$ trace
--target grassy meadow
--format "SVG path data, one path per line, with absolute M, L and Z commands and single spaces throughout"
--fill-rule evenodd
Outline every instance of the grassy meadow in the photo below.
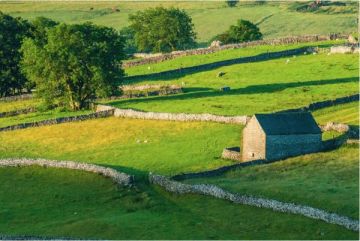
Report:
M 358 13 L 357 8 L 352 6 L 340 7 L 332 7 L 331 11 L 317 12 L 318 13 L 298 12 L 293 10 L 293 3 L 279 2 L 274 2 L 263 4 L 255 4 L 252 2 L 244 2 L 233 8 L 227 7 L 223 1 L 179 1 L 175 2 L 167 1 L 159 1 L 153 2 L 149 1 L 117 2 L 96 1 L 76 2 L 39 2 L 35 3 L 28 1 L 21 2 L 0 2 L 0 11 L 16 16 L 20 16 L 30 20 L 40 16 L 48 17 L 58 21 L 70 23 L 81 23 L 89 21 L 99 25 L 109 26 L 116 29 L 120 29 L 128 25 L 128 16 L 136 11 L 157 6 L 171 7 L 172 6 L 184 9 L 192 18 L 197 34 L 197 41 L 200 43 L 207 43 L 214 36 L 225 31 L 240 18 L 249 20 L 257 24 L 265 38 L 272 38 L 297 35 L 312 34 L 327 34 L 339 31 L 345 33 L 355 32 L 357 28 L 356 18 Z
M 125 119 L 112 117 L 81 122 L 67 123 L 56 125 L 0 133 L 0 158 L 13 157 L 24 157 L 43 158 L 61 160 L 74 160 L 106 165 L 132 173 L 139 174 L 150 171 L 170 175 L 185 172 L 205 170 L 231 164 L 233 162 L 220 159 L 222 149 L 230 146 L 239 145 L 242 126 L 211 123 L 189 122 L 178 122 L 147 120 Z
M 345 104 L 344 104 L 331 107 L 318 110 L 313 112 L 313 114 L 316 120 L 319 124 L 325 124 L 330 121 L 347 124 L 350 125 L 359 125 L 359 102 L 353 102 Z
M 271 198 L 282 201 L 297 203 L 319 208 L 351 217 L 355 219 L 359 217 L 359 170 L 358 145 L 345 145 L 339 149 L 331 151 L 305 155 L 266 165 L 243 168 L 231 171 L 221 176 L 208 178 L 187 180 L 187 182 L 196 183 L 208 183 L 215 184 L 227 190 L 240 193 Z
M 131 76 L 149 74 L 170 70 L 187 67 L 194 66 L 226 60 L 244 57 L 254 56 L 266 53 L 288 50 L 304 47 L 312 47 L 325 48 L 330 46 L 335 45 L 341 44 L 345 42 L 344 40 L 331 40 L 329 41 L 322 41 L 316 42 L 302 43 L 279 45 L 265 45 L 251 46 L 243 48 L 233 49 L 229 49 L 207 54 L 184 56 L 158 63 L 142 65 L 126 68 L 125 72 L 127 76 Z M 125 82 L 125 84 L 134 84 L 131 82 Z M 140 77 L 138 81 L 143 81 Z
M 277 213 L 269 210 L 234 204 L 226 201 L 198 195 L 179 195 L 171 194 L 158 187 L 142 184 L 130 189 L 115 186 L 110 180 L 97 175 L 76 171 L 35 167 L 24 168 L 0 168 L 0 215 L 7 222 L 0 222 L 0 233 L 8 235 L 28 235 L 100 239 L 261 239 L 265 237 L 272 239 L 277 239 L 281 237 L 285 239 L 357 239 L 358 234 L 337 226 L 295 215 Z
M 23 100 L 9 101 L 0 101 L 0 112 L 7 112 L 17 110 L 24 109 L 32 107 L 37 107 L 39 104 L 39 100 L 38 100 L 34 98 L 32 99 Z
M 320 53 L 315 55 L 311 54 L 295 56 L 288 58 L 283 58 L 266 61 L 238 64 L 222 67 L 212 70 L 182 75 L 167 76 L 150 79 L 145 78 L 134 81 L 134 84 L 175 84 L 183 86 L 184 93 L 175 95 L 133 99 L 116 100 L 107 103 L 117 107 L 138 109 L 146 111 L 167 112 L 208 113 L 226 115 L 238 115 L 270 112 L 305 106 L 313 102 L 332 99 L 358 93 L 358 81 L 359 77 L 358 54 L 334 54 Z M 232 89 L 227 92 L 218 91 L 221 86 L 228 86 Z M 219 72 L 226 73 L 221 77 L 216 77 Z M 240 49 L 232 51 L 243 51 Z
M 0 158 L 40 158 L 56 160 L 71 160 L 108 166 L 135 176 L 135 185 L 130 188 L 116 186 L 111 180 L 95 174 L 80 171 L 37 167 L 12 167 L 0 168 L 0 221 L 0 235 L 22 235 L 95 239 L 219 239 L 350 240 L 358 240 L 359 233 L 317 220 L 229 202 L 199 195 L 176 195 L 148 183 L 148 172 L 171 176 L 176 174 L 209 170 L 235 163 L 221 158 L 222 148 L 240 145 L 243 125 L 202 122 L 180 122 L 132 119 L 110 117 L 4 132 L 0 132 Z M 131 85 L 155 84 L 166 85 L 176 84 L 183 87 L 184 93 L 174 95 L 114 100 L 101 102 L 117 107 L 148 111 L 182 113 L 209 113 L 223 115 L 249 115 L 302 107 L 311 103 L 359 93 L 359 56 L 355 54 L 328 54 L 325 50 L 317 54 L 307 54 L 256 62 L 230 65 L 206 71 L 152 78 L 140 78 L 124 83 Z M 128 14 L 154 6 L 179 7 L 189 13 L 193 20 L 199 46 L 204 46 L 216 35 L 226 30 L 240 18 L 255 21 L 266 39 L 289 36 L 311 34 L 348 33 L 356 31 L 358 10 L 356 6 L 329 6 L 314 12 L 300 12 L 293 10 L 301 3 L 281 2 L 258 3 L 244 2 L 233 8 L 226 7 L 224 1 L 141 1 L 33 2 L 29 1 L 15 2 L 0 2 L 0 11 L 31 20 L 41 15 L 61 22 L 74 23 L 91 22 L 120 29 L 128 25 Z M 183 182 L 215 184 L 230 191 L 311 206 L 357 219 L 359 215 L 359 145 L 345 144 L 339 149 L 296 157 L 265 165 L 237 169 L 216 177 L 192 179 Z M 217 52 L 212 54 L 182 57 L 160 63 L 140 66 L 124 69 L 128 76 L 156 73 L 162 71 L 307 46 L 325 48 L 345 42 L 336 40 L 313 43 L 251 47 Z M 37 112 L 10 117 L 0 118 L 0 127 L 22 123 L 90 113 L 90 110 L 71 112 L 58 109 L 43 112 L 40 100 L 0 101 L 0 112 L 37 107 Z M 331 121 L 349 124 L 353 127 L 359 127 L 359 102 L 355 102 L 322 109 L 312 113 L 319 125 Z M 324 134 L 324 141 L 335 134 L 329 132 Z M 219 88 L 229 86 L 231 90 L 223 93 Z M 218 77 L 218 72 L 224 72 L 223 77 Z
M 0 128 L 3 127 L 19 124 L 24 123 L 28 123 L 58 118 L 63 117 L 68 117 L 86 114 L 93 112 L 90 110 L 68 111 L 64 110 L 56 109 L 55 110 L 41 111 L 39 111 L 31 113 L 18 115 L 15 116 L 5 117 L 0 118 Z

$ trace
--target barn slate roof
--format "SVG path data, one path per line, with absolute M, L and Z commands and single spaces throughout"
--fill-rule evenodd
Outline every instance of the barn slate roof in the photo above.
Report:
M 267 135 L 285 135 L 308 134 L 320 134 L 321 131 L 313 117 L 310 112 L 295 112 L 291 113 L 284 113 L 262 114 L 254 114 L 259 123 L 262 128 Z

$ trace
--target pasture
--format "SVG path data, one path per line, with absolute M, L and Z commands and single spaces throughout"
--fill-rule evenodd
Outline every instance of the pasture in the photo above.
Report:
M 150 171 L 169 175 L 178 173 L 211 169 L 232 163 L 220 158 L 223 147 L 239 145 L 242 126 L 211 123 L 159 121 L 149 120 L 123 119 L 113 117 L 73 123 L 68 123 L 57 125 L 0 133 L 0 158 L 13 157 L 33 157 L 62 160 L 71 160 L 95 163 L 120 169 L 128 172 L 137 174 L 146 173 Z
M 345 10 L 337 11 L 334 9 L 330 11 L 317 13 L 297 12 L 292 9 L 292 3 L 283 3 L 273 2 L 264 4 L 260 4 L 245 2 L 240 4 L 234 8 L 227 7 L 224 2 L 207 1 L 199 2 L 188 2 L 184 1 L 174 2 L 161 1 L 153 2 L 94 2 L 39 2 L 35 4 L 23 1 L 25 2 L 4 2 L 0 3 L 0 10 L 15 16 L 20 16 L 27 19 L 33 19 L 39 16 L 49 17 L 58 21 L 70 23 L 82 23 L 90 21 L 96 24 L 112 27 L 116 29 L 120 29 L 128 25 L 128 18 L 129 14 L 151 7 L 160 6 L 168 7 L 172 6 L 184 9 L 192 17 L 197 35 L 197 40 L 200 44 L 209 42 L 212 37 L 226 30 L 240 18 L 246 19 L 258 24 L 259 27 L 265 38 L 274 38 L 288 36 L 311 34 L 328 34 L 334 32 L 339 32 L 339 28 L 343 33 L 355 32 L 357 27 L 356 17 L 358 13 L 356 7 L 347 6 Z
M 191 179 L 186 181 L 192 183 L 208 183 L 215 184 L 227 190 L 244 194 L 259 196 L 325 209 L 329 211 L 357 218 L 359 214 L 359 191 L 358 176 L 359 170 L 358 145 L 346 145 L 337 150 L 305 155 L 266 165 L 245 168 L 232 171 L 218 177 L 205 178 L 201 179 Z
M 305 106 L 313 102 L 326 100 L 354 94 L 358 92 L 359 68 L 357 62 L 359 57 L 355 54 L 334 54 L 321 53 L 315 54 L 301 55 L 285 58 L 226 66 L 207 71 L 203 71 L 181 75 L 167 76 L 149 79 L 145 77 L 139 80 L 134 81 L 134 84 L 172 84 L 181 85 L 184 90 L 182 94 L 144 98 L 118 100 L 107 103 L 120 108 L 130 108 L 147 111 L 163 112 L 208 113 L 224 115 L 250 115 L 255 113 L 270 112 Z M 228 86 L 232 89 L 226 92 L 218 91 L 221 86 Z M 226 73 L 221 77 L 216 77 L 219 72 Z M 241 53 L 242 49 L 232 50 Z
M 21 235 L 92 239 L 309 239 L 357 240 L 359 234 L 339 226 L 297 215 L 281 213 L 194 194 L 176 195 L 148 182 L 148 172 L 170 176 L 183 173 L 211 170 L 236 163 L 220 158 L 224 147 L 240 146 L 244 126 L 236 124 L 224 124 L 209 122 L 179 122 L 109 117 L 84 121 L 0 132 L 0 158 L 39 158 L 55 160 L 68 160 L 91 163 L 113 168 L 135 176 L 134 186 L 127 188 L 118 186 L 102 176 L 80 171 L 35 167 L 0 167 L 0 218 L 7 220 L 0 223 L 0 235 Z M 221 51 L 212 54 L 181 57 L 160 63 L 127 68 L 125 72 L 129 76 L 148 74 L 185 67 L 307 46 L 319 47 L 319 53 L 305 53 L 289 57 L 224 66 L 204 71 L 197 71 L 150 78 L 146 77 L 124 82 L 128 85 L 158 84 L 182 86 L 184 93 L 171 95 L 100 101 L 115 107 L 158 112 L 185 113 L 207 113 L 230 116 L 235 115 L 250 115 L 306 106 L 311 103 L 356 94 L 359 90 L 359 56 L 355 54 L 329 54 L 325 49 L 345 41 L 333 41 L 275 46 L 268 45 Z M 327 34 L 338 31 L 351 32 L 356 28 L 356 12 L 340 8 L 328 8 L 319 14 L 295 12 L 291 3 L 241 4 L 234 8 L 225 7 L 223 2 L 164 2 L 78 2 L 0 3 L 0 11 L 30 19 L 43 16 L 70 23 L 81 23 L 87 21 L 120 29 L 128 24 L 127 16 L 135 11 L 158 5 L 182 7 L 192 16 L 200 43 L 208 42 L 212 36 L 225 30 L 240 17 L 257 22 L 265 38 L 302 34 Z M 229 191 L 314 207 L 355 219 L 359 218 L 359 145 L 345 144 L 338 149 L 295 157 L 269 164 L 236 169 L 219 176 L 184 180 L 185 183 L 204 183 L 217 185 Z M 36 107 L 37 112 L 0 118 L 0 127 L 22 123 L 90 113 L 92 110 L 68 111 L 60 108 L 44 111 L 39 99 L 0 102 L 0 112 Z M 358 101 L 313 111 L 313 115 L 320 125 L 331 121 L 343 123 L 359 128 Z M 224 86 L 230 87 L 231 91 L 219 91 Z M 334 133 L 323 134 L 324 141 Z M 218 78 L 219 71 L 225 73 Z
M 34 167 L 25 168 L 0 168 L 0 190 L 1 216 L 6 218 L 6 222 L 0 222 L 0 232 L 9 235 L 32 235 L 54 237 L 64 237 L 98 239 L 260 239 L 265 236 L 274 239 L 280 236 L 286 239 L 356 239 L 358 234 L 340 227 L 313 220 L 296 215 L 282 214 L 262 209 L 241 205 L 234 204 L 224 201 L 197 195 L 178 195 L 170 194 L 158 187 L 139 183 L 136 188 L 129 189 L 115 186 L 111 181 L 97 175 L 75 171 Z
M 359 104 L 358 102 L 354 102 L 352 103 L 344 104 L 331 107 L 322 109 L 314 112 L 313 114 L 316 120 L 319 124 L 325 124 L 330 121 L 347 124 L 350 125 L 359 125 Z

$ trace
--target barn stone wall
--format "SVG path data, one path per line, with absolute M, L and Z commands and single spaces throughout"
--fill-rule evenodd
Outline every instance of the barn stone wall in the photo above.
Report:
M 321 134 L 307 134 L 303 135 L 268 135 L 266 138 L 266 160 L 274 160 L 281 159 L 293 156 L 301 155 L 309 153 L 317 152 L 322 150 L 322 143 Z
M 246 126 L 243 131 L 242 155 L 242 161 L 249 161 L 254 160 L 265 159 L 265 140 L 266 136 L 255 117 L 252 117 Z

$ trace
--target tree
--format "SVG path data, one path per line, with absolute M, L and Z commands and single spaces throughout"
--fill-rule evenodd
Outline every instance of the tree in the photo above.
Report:
M 124 41 L 124 52 L 127 54 L 132 54 L 136 52 L 137 50 L 136 44 L 135 41 L 135 32 L 132 28 L 128 27 L 125 27 L 120 30 L 120 35 L 123 37 Z
M 230 26 L 229 30 L 215 37 L 214 40 L 218 40 L 222 42 L 223 44 L 238 43 L 256 40 L 262 39 L 262 34 L 257 26 L 249 21 L 245 20 L 238 20 L 238 24 Z
M 226 4 L 230 7 L 234 7 L 238 4 L 239 0 L 226 0 Z
M 23 71 L 30 80 L 36 83 L 37 94 L 44 99 L 49 107 L 56 105 L 54 104 L 66 105 L 73 110 L 77 110 L 86 108 L 89 101 L 98 97 L 105 97 L 111 94 L 116 90 L 122 79 L 123 72 L 120 68 L 121 60 L 123 57 L 123 41 L 118 32 L 111 28 L 101 27 L 88 23 L 72 25 L 61 24 L 46 30 L 47 36 L 47 42 L 43 45 L 34 39 L 29 38 L 25 39 L 21 49 L 24 56 L 21 63 Z
M 26 21 L 20 18 L 14 18 L 1 12 L 0 13 L 0 96 L 5 96 L 10 94 L 14 94 L 22 91 L 26 80 L 20 70 L 19 63 L 21 58 L 21 54 L 19 51 L 22 41 L 26 36 L 30 36 L 29 30 L 31 25 Z
M 131 23 L 130 27 L 135 31 L 135 42 L 139 51 L 151 52 L 168 52 L 176 50 L 189 48 L 194 46 L 196 35 L 193 29 L 192 19 L 185 11 L 173 8 L 168 9 L 161 7 L 152 8 L 130 15 L 129 19 Z
M 47 40 L 47 35 L 46 31 L 50 28 L 52 28 L 59 24 L 59 23 L 51 19 L 43 17 L 37 17 L 31 22 L 32 26 L 31 32 L 32 36 L 32 38 L 40 44 L 45 45 Z

